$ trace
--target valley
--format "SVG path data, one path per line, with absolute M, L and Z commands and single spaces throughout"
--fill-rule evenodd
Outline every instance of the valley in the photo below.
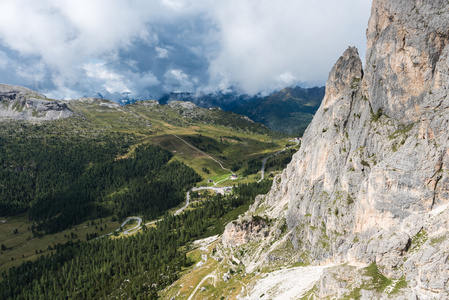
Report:
M 271 156 L 291 146 L 299 147 L 261 125 L 241 116 L 219 110 L 200 108 L 184 102 L 161 105 L 150 101 L 123 106 L 101 99 L 88 98 L 65 102 L 66 107 L 72 112 L 70 116 L 52 120 L 9 120 L 0 122 L 2 146 L 0 185 L 9 189 L 2 189 L 3 198 L 0 202 L 4 216 L 0 224 L 2 250 L 0 258 L 0 275 L 4 283 L 13 279 L 17 270 L 31 264 L 39 264 L 68 251 L 89 249 L 98 243 L 112 245 L 107 241 L 122 240 L 126 243 L 135 243 L 140 236 L 155 232 L 164 232 L 160 237 L 171 236 L 176 246 L 171 253 L 181 259 L 192 238 L 221 233 L 227 223 L 246 210 L 255 195 L 272 184 L 269 180 L 262 181 L 260 169 Z M 271 166 L 264 169 L 272 177 L 284 167 L 293 153 L 284 151 L 281 161 L 272 160 Z M 34 115 L 25 111 L 34 109 L 19 102 L 14 109 L 20 110 L 21 116 Z M 248 160 L 260 162 L 259 172 L 247 172 Z M 174 236 L 163 228 L 175 220 L 179 231 Z M 187 264 L 174 259 L 170 265 L 177 269 Z M 209 217 L 189 219 L 201 211 L 208 212 Z M 112 277 L 105 285 L 114 284 L 118 278 Z M 164 200 L 165 204 L 150 204 L 154 201 Z M 144 292 L 154 294 L 160 287 Z M 38 290 L 30 289 L 31 294 L 38 295 Z M 93 293 L 89 287 L 85 292 Z M 155 264 L 151 258 L 148 263 Z

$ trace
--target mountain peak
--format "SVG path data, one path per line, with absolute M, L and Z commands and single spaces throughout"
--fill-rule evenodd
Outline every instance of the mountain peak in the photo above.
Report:
M 340 97 L 342 92 L 348 87 L 361 80 L 363 76 L 363 70 L 362 63 L 359 56 L 358 51 L 356 47 L 349 47 L 344 53 L 338 60 L 331 71 L 329 75 L 328 80 L 326 84 L 326 94 L 324 98 L 323 103 L 324 107 L 327 108 L 331 105 Z

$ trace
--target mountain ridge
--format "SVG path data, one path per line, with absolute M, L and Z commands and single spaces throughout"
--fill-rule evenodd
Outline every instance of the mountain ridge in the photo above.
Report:
M 148 103 L 148 105 L 168 105 L 173 102 L 178 103 L 183 102 L 190 103 L 202 108 L 219 108 L 225 111 L 243 115 L 258 123 L 263 124 L 274 131 L 286 133 L 290 135 L 301 135 L 310 122 L 314 114 L 318 108 L 324 95 L 324 87 L 306 89 L 299 87 L 286 88 L 280 91 L 264 97 L 232 93 L 228 94 L 218 93 L 197 95 L 190 93 L 174 93 L 168 94 L 158 100 L 135 100 L 117 101 L 105 99 L 100 95 L 96 97 L 82 97 L 78 99 L 66 100 L 53 100 L 39 93 L 24 87 L 2 84 L 0 90 L 0 100 L 3 105 L 0 110 L 0 120 L 13 119 L 36 122 L 70 117 L 74 115 L 70 108 L 70 102 L 85 102 L 89 103 L 100 102 L 104 105 L 111 107 L 127 106 L 137 103 Z
M 324 95 L 325 87 L 317 87 L 305 89 L 298 87 L 289 87 L 265 97 L 241 104 L 231 111 L 245 115 L 257 122 L 264 124 L 272 130 L 284 132 L 290 134 L 302 135 L 309 124 L 320 105 Z
M 247 116 L 254 121 L 265 125 L 272 130 L 286 133 L 292 135 L 301 135 L 312 119 L 324 96 L 325 87 L 302 88 L 298 86 L 284 88 L 266 96 L 257 95 L 251 96 L 243 94 L 231 93 L 214 93 L 197 95 L 190 93 L 170 93 L 159 99 L 159 103 L 166 104 L 172 101 L 185 101 L 192 102 L 201 107 L 209 108 L 214 107 L 219 107 L 224 110 Z
M 66 102 L 59 100 L 52 100 L 41 94 L 30 89 L 24 87 L 4 84 L 0 84 L 0 121 L 9 119 L 38 121 L 41 120 L 54 120 L 62 118 L 67 118 L 73 115 L 73 113 L 68 107 Z

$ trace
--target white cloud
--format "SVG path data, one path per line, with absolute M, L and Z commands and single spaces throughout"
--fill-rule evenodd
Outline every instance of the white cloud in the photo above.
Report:
M 54 94 L 67 93 L 80 96 L 105 91 L 123 92 L 128 90 L 137 95 L 156 95 L 171 89 L 181 91 L 227 89 L 232 86 L 237 87 L 246 92 L 253 93 L 280 88 L 284 84 L 323 85 L 333 64 L 349 45 L 357 45 L 363 54 L 365 50 L 365 31 L 369 16 L 371 0 L 276 0 L 230 0 L 224 1 L 202 0 L 76 0 L 1 0 L 0 6 L 0 69 L 11 73 L 9 83 L 47 89 Z
M 183 70 L 170 70 L 167 75 L 168 77 L 173 78 L 179 81 L 184 81 L 188 79 L 188 75 L 185 74 L 181 71 Z
M 195 79 L 191 79 L 189 75 L 185 74 L 182 70 L 177 69 L 174 69 L 167 71 L 165 75 L 164 76 L 165 80 L 165 84 L 164 87 L 166 92 L 194 92 L 194 87 Z
M 124 72 L 118 72 L 109 68 L 105 62 L 99 62 L 95 63 L 88 63 L 83 66 L 84 69 L 88 78 L 86 84 L 91 84 L 97 87 L 96 91 L 106 95 L 115 94 L 119 95 L 129 93 L 134 97 L 139 98 L 142 96 L 149 97 L 150 95 L 146 89 L 159 85 L 160 83 L 156 77 L 151 72 L 144 72 L 144 73 L 128 71 Z
M 99 63 L 95 64 L 85 64 L 84 67 L 87 76 L 93 78 L 91 79 L 103 81 L 103 87 L 107 92 L 112 93 L 127 93 L 131 92 L 127 85 L 126 80 L 122 75 L 118 74 L 107 69 L 104 63 Z
M 162 4 L 170 8 L 176 9 L 180 9 L 184 7 L 184 5 L 183 1 L 169 0 L 162 0 Z
M 133 41 L 137 39 L 150 39 L 154 37 L 146 26 L 146 10 L 139 7 L 128 5 L 128 2 L 115 0 L 101 1 L 80 0 L 76 1 L 58 1 L 47 0 L 37 1 L 15 0 L 5 0 L 0 3 L 0 38 L 3 45 L 26 56 L 37 56 L 58 79 L 56 83 L 60 89 L 67 85 L 73 85 L 83 77 L 82 67 L 85 62 L 93 58 L 113 58 L 117 51 L 132 46 Z
M 157 58 L 162 58 L 160 59 L 168 58 L 169 51 L 166 49 L 158 47 L 155 47 L 155 49 L 157 53 Z
M 299 80 L 289 72 L 286 72 L 281 74 L 276 78 L 279 85 L 282 86 L 290 86 L 298 82 Z
M 238 82 L 247 91 L 255 93 L 266 87 L 272 87 L 277 85 L 275 78 L 281 78 L 283 74 L 289 74 L 296 79 L 296 83 L 302 82 L 310 85 L 317 84 L 323 84 L 332 66 L 337 59 L 349 45 L 357 45 L 363 54 L 365 50 L 365 32 L 370 10 L 370 1 L 350 0 L 341 1 L 317 0 L 313 1 L 303 0 L 281 0 L 277 1 L 263 0 L 229 0 L 219 2 L 214 13 L 219 25 L 221 37 L 221 48 L 218 54 L 211 62 L 210 71 L 212 76 L 219 82 L 223 81 L 222 76 L 228 76 L 231 82 Z

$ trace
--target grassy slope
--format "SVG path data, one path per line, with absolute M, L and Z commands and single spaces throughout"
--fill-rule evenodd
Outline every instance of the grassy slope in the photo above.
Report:
M 197 108 L 190 115 L 198 116 L 199 121 L 182 115 L 179 110 L 164 106 L 149 107 L 139 104 L 129 105 L 124 107 L 112 108 L 96 104 L 73 102 L 70 107 L 75 111 L 83 114 L 90 123 L 101 128 L 116 131 L 136 134 L 139 138 L 141 143 L 149 143 L 158 145 L 172 152 L 175 159 L 183 162 L 191 167 L 205 179 L 199 185 L 207 185 L 206 179 L 220 180 L 227 177 L 230 173 L 224 170 L 215 162 L 206 156 L 188 146 L 173 135 L 183 136 L 200 135 L 214 139 L 219 143 L 223 158 L 217 157 L 216 153 L 207 153 L 222 162 L 226 168 L 230 168 L 233 164 L 241 162 L 243 167 L 235 173 L 240 176 L 246 166 L 246 162 L 256 157 L 265 156 L 284 148 L 287 141 L 283 139 L 274 139 L 267 134 L 271 132 L 265 129 L 265 134 L 253 132 L 214 124 L 214 119 L 205 125 L 204 116 L 212 116 L 216 120 L 230 115 L 229 113 L 218 111 L 211 111 L 201 108 Z M 249 178 L 240 178 L 231 184 L 236 184 L 256 180 L 256 175 Z M 221 141 L 220 137 L 238 137 L 241 141 L 229 139 Z M 202 168 L 208 168 L 212 173 L 206 174 Z M 255 126 L 255 131 L 264 131 Z M 229 180 L 221 185 L 230 185 Z M 101 103 L 107 103 L 103 99 Z
M 192 299 L 236 299 L 242 291 L 246 291 L 253 280 L 260 278 L 260 274 L 251 273 L 246 275 L 244 265 L 238 265 L 232 261 L 232 255 L 229 250 L 223 248 L 217 241 L 205 247 L 203 251 L 200 249 L 195 249 L 187 254 L 188 258 L 192 260 L 192 266 L 184 270 L 181 277 L 170 286 L 160 292 L 161 299 L 186 299 L 191 296 L 197 287 L 198 287 Z M 224 260 L 218 261 L 211 257 L 215 249 L 220 252 L 219 256 Z M 201 254 L 208 256 L 207 262 L 203 260 L 204 265 L 198 268 L 196 264 L 202 261 Z M 230 278 L 225 282 L 222 277 L 226 274 L 231 274 Z M 209 274 L 209 278 L 200 283 Z M 204 286 L 204 290 L 200 289 Z

